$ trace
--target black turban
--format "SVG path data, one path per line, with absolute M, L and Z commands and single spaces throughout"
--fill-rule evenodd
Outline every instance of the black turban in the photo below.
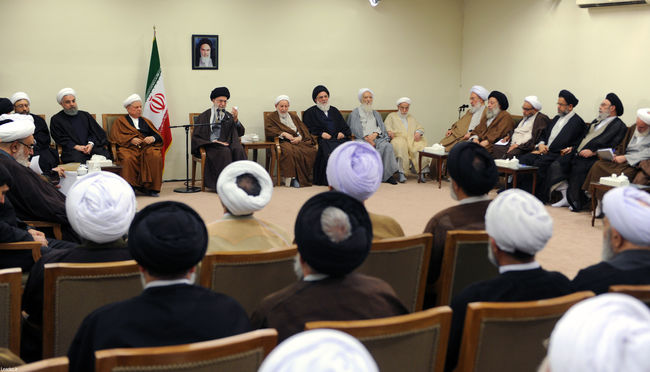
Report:
M 502 92 L 498 91 L 492 91 L 489 96 L 488 99 L 492 97 L 494 97 L 498 102 L 500 106 L 500 109 L 504 111 L 508 109 L 509 105 L 507 98 Z
M 7 114 L 13 111 L 14 107 L 10 100 L 6 98 L 0 98 L 0 115 L 5 114 Z
M 321 85 L 317 85 L 313 90 L 312 95 L 312 99 L 315 103 L 316 102 L 316 98 L 319 93 L 324 91 L 325 92 L 329 95 L 330 94 L 328 90 L 325 86 Z
M 348 274 L 361 265 L 369 253 L 373 237 L 371 221 L 363 203 L 345 194 L 335 191 L 318 194 L 311 198 L 301 207 L 296 220 L 294 234 L 299 253 L 304 261 L 317 272 L 334 276 L 342 276 Z M 321 214 L 328 207 L 337 207 L 348 215 L 351 226 L 351 235 L 346 240 L 336 243 L 332 242 L 322 230 L 321 221 Z
M 497 182 L 498 174 L 496 165 L 492 157 L 487 150 L 478 144 L 471 142 L 460 142 L 453 147 L 448 156 L 447 163 L 447 168 L 450 176 L 468 196 L 477 196 L 487 194 L 494 186 Z
M 210 100 L 213 100 L 218 97 L 224 96 L 228 99 L 230 99 L 230 93 L 227 87 L 218 87 L 214 89 L 213 89 L 210 95 Z
M 624 112 L 624 108 L 622 103 L 618 96 L 614 93 L 607 93 L 606 98 L 610 103 L 616 107 L 616 112 L 617 116 L 621 116 Z
M 143 267 L 155 275 L 178 275 L 183 274 L 200 262 L 207 250 L 208 238 L 207 230 L 201 217 L 191 208 L 185 204 L 172 201 L 165 201 L 152 204 L 146 207 L 135 215 L 128 232 L 128 248 L 133 258 Z
M 561 90 L 559 93 L 559 97 L 563 98 L 569 105 L 577 106 L 577 105 L 579 101 L 570 91 L 566 90 Z

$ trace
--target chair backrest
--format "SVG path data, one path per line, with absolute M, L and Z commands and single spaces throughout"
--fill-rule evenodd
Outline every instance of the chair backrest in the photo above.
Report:
M 487 250 L 489 246 L 489 239 L 487 233 L 482 230 L 473 231 L 469 230 L 454 230 L 448 231 L 445 243 L 440 276 L 437 283 L 437 306 L 450 304 L 452 298 L 470 284 L 498 276 L 498 270 L 489 260 L 487 254 Z
M 325 321 L 309 322 L 305 324 L 306 329 L 328 328 L 343 331 L 353 336 L 363 343 L 376 361 L 380 371 L 384 372 L 419 371 L 430 371 L 439 372 L 443 371 L 446 354 L 452 314 L 451 308 L 444 306 L 410 314 L 399 316 L 376 319 L 352 321 Z
M 402 302 L 410 312 L 422 310 L 426 281 L 432 246 L 433 236 L 429 233 L 411 236 L 373 241 L 370 253 L 357 272 L 382 279 L 392 286 Z
M 96 359 L 95 372 L 127 371 L 172 371 L 197 372 L 222 371 L 256 372 L 264 359 L 277 344 L 277 331 L 273 329 L 263 329 L 220 339 L 181 345 L 156 347 L 136 348 L 127 348 L 100 350 L 95 352 Z
M 345 122 L 347 123 L 348 118 L 352 111 L 353 110 L 339 110 Z
M 36 116 L 38 116 L 44 120 L 46 120 L 46 115 L 44 114 L 36 114 Z
M 228 295 L 238 301 L 250 316 L 264 297 L 297 281 L 293 266 L 295 257 L 298 250 L 294 247 L 288 249 L 267 252 L 261 251 L 229 252 L 208 252 L 202 261 L 200 271 L 200 281 L 201 285 L 214 291 Z
M 83 319 L 91 312 L 104 305 L 123 300 L 139 295 L 142 291 L 139 268 L 134 260 L 129 261 L 94 263 L 54 263 L 45 265 L 44 276 L 43 338 L 43 357 L 48 358 L 65 355 Z
M 519 123 L 523 118 L 523 116 L 521 115 L 511 115 L 512 119 L 513 119 L 514 127 L 516 128 Z
M 0 243 L 0 251 L 29 251 L 31 254 L 34 262 L 38 261 L 41 257 L 41 243 L 34 241 L 20 241 L 22 242 Z
M 613 285 L 609 287 L 609 292 L 613 292 L 626 294 L 636 298 L 641 301 L 650 307 L 650 285 Z
M 459 357 L 459 365 L 455 372 L 480 371 L 535 371 L 546 355 L 545 340 L 549 337 L 556 323 L 569 308 L 578 302 L 595 295 L 592 291 L 585 291 L 550 299 L 522 302 L 477 302 L 469 304 L 465 320 Z
M 0 340 L 0 346 L 8 349 L 16 355 L 20 355 L 20 336 L 21 306 L 21 295 L 22 289 L 21 285 L 22 277 L 22 273 L 20 268 L 0 269 L 0 310 Z
M 31 363 L 16 367 L 13 371 L 22 372 L 68 372 L 69 366 L 69 361 L 66 355 L 61 357 L 53 358 L 43 360 L 36 362 Z
M 102 125 L 105 132 L 110 145 L 111 151 L 113 155 L 114 160 L 117 161 L 119 160 L 117 156 L 117 144 L 113 143 L 110 139 L 110 135 L 112 126 L 115 121 L 120 117 L 126 115 L 122 113 L 120 114 L 111 114 L 103 113 L 102 116 Z
M 190 135 L 192 134 L 194 129 L 194 125 L 197 121 L 201 113 L 189 113 L 189 124 L 191 124 L 190 129 Z

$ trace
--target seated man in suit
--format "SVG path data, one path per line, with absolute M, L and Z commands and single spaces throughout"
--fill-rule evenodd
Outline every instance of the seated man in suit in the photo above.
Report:
M 542 250 L 552 235 L 553 221 L 542 203 L 529 193 L 518 189 L 510 189 L 501 193 L 488 207 L 485 218 L 486 229 L 490 239 L 490 246 L 488 250 L 488 257 L 499 269 L 500 276 L 470 285 L 453 298 L 451 305 L 453 312 L 451 331 L 445 370 L 452 371 L 457 365 L 467 305 L 472 302 L 488 301 L 493 302 L 507 302 L 528 301 L 558 297 L 572 292 L 570 282 L 562 273 L 545 271 L 535 259 L 535 254 Z
M 231 162 L 248 159 L 240 140 L 245 131 L 244 127 L 238 119 L 238 110 L 233 107 L 232 114 L 226 111 L 227 102 L 230 97 L 230 93 L 227 87 L 216 87 L 209 96 L 214 106 L 200 114 L 195 124 L 211 124 L 195 127 L 192 136 L 191 152 L 196 156 L 200 158 L 200 148 L 204 148 L 206 152 L 205 174 L 202 175 L 204 184 L 210 188 L 216 188 L 216 184 L 221 171 Z
M 509 104 L 506 95 L 499 91 L 492 91 L 489 96 L 485 115 L 480 121 L 476 128 L 472 131 L 469 140 L 479 144 L 484 147 L 492 154 L 492 150 L 495 143 L 508 135 L 514 129 L 514 123 L 512 118 L 508 111 Z
M 514 157 L 519 157 L 532 151 L 541 139 L 550 120 L 546 115 L 540 112 L 542 106 L 537 96 L 526 96 L 522 106 L 523 114 L 523 118 L 515 128 L 503 139 L 496 144 L 493 149 L 493 157 L 496 159 L 510 159 Z
M 603 238 L 603 261 L 579 271 L 572 283 L 574 290 L 591 290 L 598 294 L 607 292 L 610 285 L 623 284 L 650 284 L 650 226 L 648 222 L 650 217 L 650 195 L 633 187 L 628 186 L 614 189 L 607 192 L 603 198 L 603 210 L 605 214 Z
M 230 163 L 221 173 L 217 182 L 217 192 L 224 211 L 222 218 L 207 225 L 209 237 L 208 251 L 243 251 L 288 249 L 293 243 L 288 233 L 282 228 L 272 223 L 256 218 L 253 214 L 262 209 L 270 202 L 273 190 L 273 183 L 267 171 L 256 162 L 245 160 Z
M 353 272 L 368 256 L 372 240 L 372 227 L 367 213 L 362 203 L 351 197 L 334 191 L 317 194 L 304 204 L 298 214 L 295 225 L 295 239 L 299 253 L 296 267 L 299 281 L 264 298 L 250 318 L 254 328 L 276 328 L 279 342 L 303 330 L 306 322 L 318 320 L 354 320 L 378 318 L 406 314 L 407 310 L 398 298 L 391 286 L 382 280 Z
M 95 351 L 102 349 L 174 345 L 204 341 L 230 336 L 249 331 L 250 325 L 246 312 L 234 299 L 193 284 L 196 268 L 206 252 L 208 238 L 205 226 L 200 216 L 186 204 L 169 201 L 149 205 L 136 214 L 129 228 L 128 249 L 140 267 L 145 288 L 142 294 L 131 299 L 103 306 L 87 316 L 78 330 L 68 352 L 71 372 L 94 371 Z
M 103 129 L 91 115 L 85 111 L 79 110 L 76 101 L 76 92 L 71 88 L 62 88 L 57 95 L 57 102 L 61 105 L 63 109 L 52 117 L 50 123 L 50 128 L 52 137 L 56 143 L 62 147 L 61 160 L 64 164 L 74 162 L 84 163 L 96 154 L 111 158 L 110 154 L 106 147 L 108 143 L 106 134 Z
M 469 142 L 462 142 L 455 145 L 450 152 L 447 161 L 447 166 L 451 183 L 450 189 L 452 198 L 458 201 L 458 205 L 447 208 L 435 214 L 426 225 L 424 232 L 432 234 L 434 239 L 431 254 L 423 308 L 435 307 L 437 302 L 436 283 L 440 275 L 447 232 L 453 230 L 485 230 L 485 214 L 491 200 L 487 195 L 497 182 L 498 178 L 497 168 L 493 159 L 487 151 L 479 145 Z
M 330 189 L 345 193 L 363 203 L 376 192 L 381 183 L 383 175 L 381 158 L 372 146 L 367 143 L 359 141 L 350 141 L 338 147 L 331 154 L 326 171 Z M 402 228 L 396 220 L 389 216 L 368 212 L 372 226 L 374 240 L 401 237 L 405 235 Z

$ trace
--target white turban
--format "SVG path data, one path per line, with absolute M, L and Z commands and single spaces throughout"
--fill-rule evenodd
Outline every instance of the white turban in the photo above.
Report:
M 648 371 L 650 367 L 650 311 L 646 305 L 630 296 L 614 293 L 606 293 L 580 302 L 567 311 L 556 325 L 551 335 L 548 356 L 551 372 L 615 372 L 619 371 L 632 372 Z
M 630 186 L 615 188 L 607 192 L 603 198 L 603 211 L 609 221 L 610 225 L 618 231 L 623 238 L 637 245 L 644 246 L 650 246 L 650 194 Z
M 474 93 L 480 97 L 485 102 L 488 98 L 490 93 L 487 89 L 482 86 L 478 85 L 474 85 L 471 89 L 470 93 Z
M 57 102 L 57 103 L 61 104 L 61 102 L 64 96 L 68 95 L 72 95 L 76 97 L 76 92 L 71 88 L 62 88 L 57 94 L 57 98 L 56 96 Z
M 268 204 L 271 199 L 273 188 L 273 183 L 268 173 L 262 166 L 255 162 L 246 160 L 240 160 L 232 163 L 225 167 L 219 176 L 216 187 L 219 198 L 228 211 L 234 215 L 240 216 L 250 214 L 261 209 Z M 261 187 L 261 192 L 258 196 L 249 195 L 237 185 L 236 181 L 237 177 L 246 173 L 249 173 L 257 179 Z
M 528 96 L 524 98 L 524 101 L 530 103 L 533 107 L 534 109 L 538 111 L 542 109 L 542 105 L 537 96 Z
M 650 125 L 650 108 L 643 108 L 637 110 L 637 117 L 647 124 Z M 13 101 L 13 96 L 12 98 L 12 103 Z
M 358 98 L 361 103 L 363 93 L 368 92 L 370 92 L 374 97 L 374 93 L 371 89 L 367 88 L 361 88 L 358 93 Z
M 329 185 L 333 187 L 336 191 L 342 192 L 360 201 L 364 201 L 374 194 L 382 182 L 383 168 L 381 157 L 374 147 L 365 142 L 357 141 L 349 141 L 338 146 L 331 154 L 327 164 L 326 173 Z
M 11 103 L 14 104 L 18 101 L 23 99 L 27 100 L 30 105 L 31 103 L 31 101 L 28 95 L 24 92 L 17 92 L 13 94 L 10 99 Z
M 83 238 L 96 243 L 105 243 L 117 240 L 127 233 L 136 212 L 136 199 L 132 187 L 121 177 L 109 172 L 102 171 L 92 173 L 79 178 L 68 192 L 66 199 L 66 213 L 69 221 L 74 230 Z
M 7 143 L 26 138 L 33 134 L 35 130 L 35 128 L 32 115 L 14 114 L 4 114 L 0 116 L 0 121 L 9 120 L 13 120 L 4 124 L 0 125 L 0 142 Z
M 396 105 L 398 106 L 402 103 L 406 103 L 410 105 L 411 103 L 411 99 L 407 97 L 401 97 L 396 101 Z
M 285 100 L 290 103 L 290 99 L 289 96 L 285 95 L 278 95 L 275 100 L 274 105 L 277 105 L 280 101 Z
M 330 372 L 334 371 L 341 372 L 378 372 L 379 370 L 374 360 L 363 344 L 353 337 L 340 331 L 329 329 L 316 329 L 295 334 L 276 347 L 263 362 L 258 372 Z
M 553 234 L 553 221 L 542 203 L 534 196 L 520 189 L 510 189 L 500 193 L 489 205 L 485 217 L 485 224 L 488 235 L 493 238 L 500 249 L 513 254 L 517 250 L 532 255 L 542 250 Z
M 123 105 L 125 108 L 129 106 L 131 104 L 137 101 L 143 102 L 142 101 L 141 97 L 137 94 L 132 94 L 124 100 Z

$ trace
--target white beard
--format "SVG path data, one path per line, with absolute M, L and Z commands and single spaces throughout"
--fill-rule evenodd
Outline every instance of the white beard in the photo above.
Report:
M 330 108 L 330 104 L 328 103 L 324 104 L 318 103 L 316 105 L 320 110 L 324 112 L 328 112 Z
M 29 155 L 22 151 L 20 151 L 16 154 L 15 159 L 19 164 L 20 164 L 26 167 L 28 167 L 30 166 Z
M 287 113 L 282 113 L 278 112 L 280 119 L 285 120 L 287 120 L 289 117 L 288 111 Z
M 480 103 L 479 105 L 474 106 L 470 105 L 469 112 L 473 114 L 477 112 L 481 107 Z
M 402 113 L 398 111 L 398 116 L 402 119 L 407 119 L 408 115 L 408 113 L 404 114 L 402 114 Z
M 609 117 L 609 113 L 607 112 L 600 113 L 600 111 L 597 118 L 599 122 L 600 121 L 604 120 Z
M 491 119 L 495 117 L 499 114 L 501 110 L 498 108 L 496 108 L 492 109 L 488 108 L 486 113 L 486 117 L 487 119 Z
M 65 114 L 72 116 L 76 116 L 78 113 L 78 108 L 72 108 L 67 110 L 65 109 L 63 110 Z
M 209 57 L 200 57 L 199 67 L 200 66 L 209 67 L 213 67 L 211 58 Z
M 372 113 L 373 109 L 372 104 L 368 104 L 362 103 L 361 105 L 361 109 L 365 112 L 369 114 Z
M 638 128 L 638 126 L 635 130 L 634 136 L 638 138 L 647 137 L 650 133 L 650 128 L 645 128 L 647 129 L 643 132 L 640 132 Z

